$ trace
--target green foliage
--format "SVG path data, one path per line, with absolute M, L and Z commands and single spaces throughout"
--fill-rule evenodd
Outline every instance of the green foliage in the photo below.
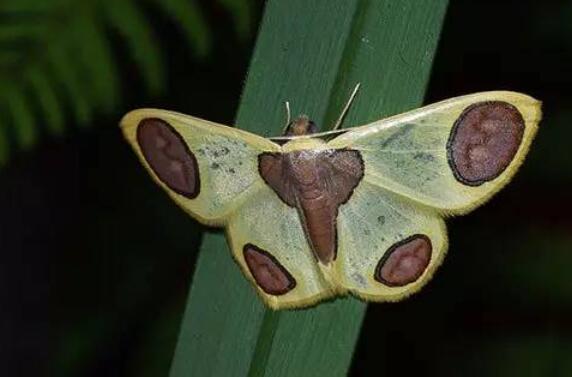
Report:
M 164 89 L 166 78 L 160 43 L 155 37 L 152 25 L 154 11 L 162 12 L 176 24 L 187 42 L 187 46 L 198 58 L 208 55 L 212 47 L 212 28 L 217 25 L 209 25 L 200 5 L 194 0 L 116 0 L 112 1 L 94 0 L 7 0 L 0 3 L 0 15 L 3 21 L 0 25 L 0 98 L 4 116 L 0 118 L 0 166 L 7 161 L 10 153 L 18 149 L 28 149 L 34 146 L 44 134 L 61 135 L 66 131 L 66 123 L 87 125 L 96 114 L 113 110 L 121 101 L 121 83 L 114 51 L 110 41 L 110 31 L 117 33 L 130 53 L 149 95 L 157 95 Z M 219 0 L 218 4 L 229 12 L 241 37 L 247 35 L 252 20 L 250 0 Z M 64 109 L 70 108 L 74 119 L 66 119 Z

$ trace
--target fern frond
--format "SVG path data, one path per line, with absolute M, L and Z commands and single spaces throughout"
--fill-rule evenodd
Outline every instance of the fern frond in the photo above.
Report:
M 28 99 L 22 89 L 14 87 L 9 93 L 8 102 L 13 122 L 19 126 L 15 128 L 15 138 L 18 146 L 24 149 L 28 149 L 34 145 L 37 139 L 38 133 L 34 120 Z
M 197 5 L 194 0 L 152 0 L 153 2 L 176 21 L 181 28 L 191 48 L 193 48 L 199 56 L 204 56 L 209 53 L 212 46 L 212 36 L 207 24 L 204 16 L 201 10 Z
M 71 103 L 71 107 L 74 113 L 74 123 L 81 126 L 85 126 L 89 121 L 93 114 L 93 104 L 88 97 L 87 92 L 84 88 L 81 79 L 81 74 L 78 65 L 69 60 L 68 48 L 65 44 L 61 43 L 48 46 L 46 53 L 46 64 L 53 73 L 56 83 L 63 88 L 63 92 Z
M 0 3 L 0 91 L 1 105 L 9 116 L 4 117 L 0 129 L 0 164 L 8 158 L 10 151 L 17 149 L 10 147 L 11 139 L 20 149 L 30 149 L 38 140 L 44 126 L 50 134 L 59 135 L 65 132 L 66 117 L 63 109 L 72 109 L 73 124 L 87 125 L 98 111 L 109 112 L 121 102 L 121 81 L 114 52 L 110 42 L 108 31 L 113 30 L 121 36 L 141 75 L 141 79 L 150 94 L 157 94 L 164 89 L 166 78 L 160 42 L 152 31 L 153 15 L 143 10 L 143 0 L 116 0 L 112 1 L 92 0 L 5 0 Z M 188 48 L 201 58 L 209 53 L 212 47 L 212 33 L 200 6 L 194 0 L 144 0 L 165 14 L 178 26 L 188 43 Z M 252 16 L 248 0 L 219 0 L 222 6 L 229 10 L 240 34 L 247 33 Z
M 103 26 L 94 11 L 87 9 L 85 11 L 78 14 L 70 21 L 70 27 L 75 31 L 68 36 L 71 37 L 72 49 L 70 59 L 78 59 L 81 66 L 84 72 L 84 80 L 89 89 L 94 95 L 93 100 L 105 111 L 110 111 L 117 102 L 119 94 L 119 81 L 115 64 L 112 58 L 113 54 L 103 32 Z
M 7 132 L 5 126 L 5 124 L 0 124 L 0 167 L 4 166 L 8 159 L 9 153 L 9 148 L 7 136 Z
M 250 0 L 219 0 L 222 6 L 224 6 L 234 19 L 235 25 L 236 30 L 238 35 L 241 39 L 245 39 L 249 34 L 252 23 L 253 17 L 253 13 L 252 4 Z
M 61 106 L 53 87 L 53 81 L 49 79 L 50 75 L 36 68 L 29 71 L 29 80 L 32 89 L 35 93 L 43 114 L 45 116 L 40 119 L 45 119 L 47 129 L 51 134 L 60 135 L 63 133 L 64 127 L 64 118 Z
M 155 94 L 161 90 L 165 80 L 163 63 L 160 57 L 160 53 L 157 42 L 147 24 L 143 14 L 134 4 L 131 0 L 114 0 L 105 7 L 104 11 L 109 18 L 110 23 L 115 27 L 124 38 L 134 59 L 139 66 L 148 89 L 151 93 Z

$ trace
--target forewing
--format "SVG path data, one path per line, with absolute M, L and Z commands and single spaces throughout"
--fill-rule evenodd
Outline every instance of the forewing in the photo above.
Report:
M 307 241 L 296 209 L 287 205 L 267 186 L 257 192 L 256 199 L 245 202 L 238 212 L 232 214 L 228 222 L 227 233 L 233 254 L 242 269 L 266 304 L 275 309 L 302 307 L 314 304 L 320 300 L 335 295 L 332 287 L 323 277 Z
M 526 95 L 510 92 L 485 92 L 451 99 L 350 130 L 330 141 L 328 145 L 334 148 L 347 148 L 359 151 L 364 161 L 366 181 L 446 213 L 453 214 L 467 212 L 485 201 L 508 182 L 521 164 L 535 134 L 541 117 L 540 102 Z
M 269 140 L 250 133 L 204 120 L 169 111 L 150 109 L 142 109 L 130 112 L 120 121 L 123 133 L 153 178 L 183 209 L 202 222 L 212 225 L 222 225 L 247 197 L 253 194 L 264 185 L 258 172 L 258 155 L 263 152 L 279 151 L 280 147 Z
M 384 190 L 373 184 L 362 181 L 348 202 L 340 207 L 338 217 L 338 256 L 335 262 L 335 273 L 340 289 L 344 289 L 364 299 L 372 301 L 396 301 L 417 291 L 429 280 L 443 259 L 447 248 L 446 230 L 442 218 L 432 210 L 426 209 L 400 196 Z

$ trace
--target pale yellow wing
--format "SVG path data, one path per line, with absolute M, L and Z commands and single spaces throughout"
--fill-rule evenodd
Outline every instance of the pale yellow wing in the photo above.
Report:
M 469 211 L 488 199 L 511 179 L 522 162 L 535 135 L 541 115 L 540 102 L 526 95 L 512 92 L 495 91 L 480 93 L 454 98 L 350 130 L 327 143 L 333 148 L 347 148 L 360 151 L 365 165 L 365 181 L 447 214 L 457 214 Z
M 254 196 L 259 189 L 265 186 L 258 172 L 258 156 L 261 152 L 280 151 L 280 146 L 262 137 L 240 130 L 197 118 L 169 111 L 153 109 L 141 109 L 130 112 L 122 119 L 121 126 L 125 137 L 155 181 L 174 199 L 177 204 L 199 221 L 211 225 L 224 225 L 228 219 L 247 198 Z
M 308 306 L 335 294 L 333 286 L 326 281 L 320 271 L 319 267 L 306 239 L 297 210 L 282 202 L 268 186 L 257 192 L 256 199 L 245 202 L 241 208 L 229 218 L 227 229 L 227 234 L 235 260 L 239 263 L 244 273 L 256 288 L 257 292 L 267 305 L 274 309 L 278 309 Z
M 444 220 L 435 212 L 363 180 L 355 190 L 350 200 L 340 207 L 338 217 L 338 256 L 334 264 L 334 275 L 340 291 L 347 291 L 368 301 L 396 301 L 417 291 L 430 280 L 436 268 L 441 264 L 447 249 L 447 238 Z
M 225 226 L 233 256 L 266 304 L 273 308 L 282 308 L 307 306 L 334 293 L 322 277 L 305 237 L 299 217 L 295 209 L 286 205 L 264 182 L 259 174 L 258 157 L 263 152 L 277 152 L 281 150 L 280 146 L 259 136 L 211 122 L 168 111 L 149 109 L 132 111 L 124 117 L 121 124 L 125 136 L 155 181 L 186 211 L 205 224 Z

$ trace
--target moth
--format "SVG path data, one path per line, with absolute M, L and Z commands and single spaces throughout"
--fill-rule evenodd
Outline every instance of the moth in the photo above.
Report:
M 151 176 L 180 207 L 201 223 L 225 228 L 233 257 L 265 303 L 275 309 L 304 307 L 338 295 L 352 294 L 368 301 L 396 301 L 417 291 L 428 282 L 444 258 L 448 244 L 444 217 L 467 213 L 486 201 L 509 181 L 522 163 L 536 132 L 541 115 L 541 103 L 528 95 L 505 91 L 492 91 L 457 97 L 358 127 L 317 133 L 315 124 L 304 115 L 290 122 L 283 137 L 266 138 L 238 129 L 174 112 L 155 109 L 139 109 L 126 114 L 120 123 L 124 135 Z

